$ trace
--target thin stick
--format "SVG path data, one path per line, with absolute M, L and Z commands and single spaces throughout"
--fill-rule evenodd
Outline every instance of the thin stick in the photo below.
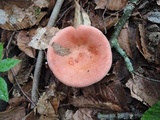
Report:
M 103 114 L 99 113 L 97 114 L 97 118 L 100 120 L 110 120 L 119 119 L 117 120 L 122 119 L 128 120 L 135 119 L 140 119 L 142 117 L 142 113 L 136 112 L 137 113 L 132 113 L 127 112 L 123 113 L 119 113 L 107 114 Z
M 36 104 L 38 100 L 38 84 L 40 79 L 40 75 L 42 66 L 43 59 L 44 57 L 44 53 L 41 49 L 38 54 L 38 56 L 35 68 L 33 80 L 32 92 L 31 97 L 33 102 Z M 62 5 L 64 1 L 65 0 L 57 0 L 54 8 L 52 12 L 51 16 L 47 25 L 47 26 L 52 27 L 55 23 L 56 20 L 58 16 L 58 14 Z M 31 106 L 34 107 L 34 105 Z
M 14 36 L 16 32 L 14 31 L 11 35 L 7 45 L 6 48 L 6 55 L 8 58 L 8 53 L 9 47 L 11 43 L 11 41 L 12 41 Z
M 18 86 L 23 95 L 34 105 L 35 105 L 34 102 L 30 99 L 31 98 L 27 96 L 27 95 L 23 90 L 18 82 L 17 78 L 16 77 L 15 73 L 13 69 L 11 69 L 11 71 Z

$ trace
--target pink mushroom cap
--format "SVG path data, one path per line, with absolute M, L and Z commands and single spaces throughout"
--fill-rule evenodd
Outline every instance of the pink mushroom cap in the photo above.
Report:
M 112 54 L 110 45 L 108 40 L 101 31 L 96 28 L 91 26 L 81 25 L 76 28 L 72 27 L 73 26 L 67 27 L 59 31 L 52 39 L 49 44 L 48 50 L 47 53 L 47 58 L 48 64 L 51 70 L 58 80 L 65 84 L 69 86 L 76 87 L 85 87 L 93 84 L 99 81 L 107 74 L 111 67 L 112 63 Z M 57 52 L 53 47 L 54 43 L 59 45 L 69 50 L 69 53 L 65 55 L 61 55 L 57 53 Z

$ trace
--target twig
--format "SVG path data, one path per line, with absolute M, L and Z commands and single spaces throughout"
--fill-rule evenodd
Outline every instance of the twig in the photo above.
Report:
M 57 1 L 51 15 L 48 23 L 47 26 L 51 27 L 54 26 L 55 22 L 57 18 L 61 7 L 64 1 L 65 0 L 57 0 Z
M 129 120 L 140 119 L 142 117 L 142 113 L 137 112 L 133 113 L 126 112 L 124 113 L 107 114 L 103 114 L 99 113 L 97 114 L 97 118 L 100 120 L 113 120 L 117 119 L 120 120 L 118 119 Z
M 38 100 L 38 88 L 40 77 L 41 70 L 44 56 L 44 54 L 42 50 L 40 50 L 38 55 L 37 60 L 35 67 L 33 81 L 31 93 L 31 97 L 32 101 L 36 104 Z
M 117 50 L 118 53 L 119 51 L 119 54 L 123 57 L 126 64 L 127 68 L 131 74 L 132 73 L 134 72 L 134 69 L 131 62 L 129 58 L 122 48 L 120 46 L 117 39 L 118 39 L 119 34 L 122 28 L 128 19 L 131 15 L 131 14 L 133 11 L 135 7 L 135 4 L 137 4 L 139 0 L 129 0 L 129 4 L 124 8 L 123 14 L 119 21 L 116 25 L 114 29 L 115 29 L 114 33 L 112 35 L 110 40 L 111 44 L 111 46 Z
M 42 50 L 40 50 L 38 54 L 38 56 L 35 68 L 33 80 L 32 93 L 31 97 L 33 102 L 36 104 L 38 100 L 38 85 L 40 77 L 41 70 L 42 66 L 43 58 L 44 58 L 44 54 Z M 57 0 L 54 8 L 53 9 L 51 16 L 47 25 L 47 26 L 52 27 L 55 23 L 56 20 L 58 16 L 58 14 L 62 5 L 64 1 L 65 0 Z M 34 106 L 33 104 L 32 107 Z
M 34 105 L 35 105 L 34 102 L 30 99 L 31 98 L 27 96 L 27 95 L 23 90 L 18 82 L 17 78 L 16 77 L 15 73 L 13 69 L 11 69 L 11 71 L 13 75 L 17 85 L 18 85 L 19 88 L 23 95 Z
M 134 74 L 144 79 L 145 80 L 151 81 L 154 82 L 159 82 L 160 84 L 160 80 L 156 79 L 151 79 L 153 78 L 146 77 L 142 75 L 137 72 L 134 72 Z
M 14 36 L 16 32 L 15 31 L 13 32 L 12 33 L 6 47 L 6 57 L 8 57 L 8 50 L 12 40 L 13 40 L 13 36 Z

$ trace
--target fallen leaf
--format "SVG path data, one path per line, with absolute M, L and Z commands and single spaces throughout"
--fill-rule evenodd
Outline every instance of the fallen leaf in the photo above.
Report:
M 10 106 L 15 107 L 16 107 L 25 102 L 27 102 L 27 99 L 23 96 L 19 97 L 10 98 L 8 103 L 9 103 Z
M 74 0 L 75 2 L 75 11 L 74 22 L 74 26 L 75 28 L 80 25 L 82 24 L 85 25 L 91 25 L 91 23 L 90 19 L 88 15 L 84 10 L 79 4 L 76 0 Z
M 87 108 L 81 108 L 79 109 L 75 112 L 73 116 L 73 120 L 94 120 L 94 116 L 95 114 L 94 113 L 98 111 L 96 110 L 95 110 Z
M 48 48 L 49 43 L 52 38 L 59 30 L 58 28 L 52 27 L 46 27 L 44 28 L 39 28 L 36 30 L 36 34 L 32 37 L 31 43 L 30 41 L 29 46 L 33 47 L 35 49 L 43 50 Z
M 102 83 L 104 82 L 98 84 L 87 87 L 82 89 L 82 91 L 84 95 L 80 96 L 77 97 L 72 99 L 71 102 L 74 106 L 79 107 L 85 107 L 94 108 L 110 110 L 115 111 L 123 111 L 125 106 L 126 106 L 126 96 L 123 88 L 121 84 L 118 80 L 116 80 L 107 85 L 106 84 L 108 83 Z M 103 80 L 106 81 L 108 80 Z
M 25 116 L 22 120 L 39 120 L 39 115 L 35 115 L 33 109 L 30 113 Z
M 16 75 L 16 78 L 18 82 L 18 83 L 23 85 L 27 82 L 29 77 L 30 77 L 31 71 L 32 73 L 33 68 L 30 61 L 29 62 L 29 57 L 24 53 L 23 52 L 17 57 L 15 58 L 17 58 L 23 61 L 21 61 L 21 62 L 12 68 L 12 72 L 13 71 L 15 76 L 14 77 L 12 73 L 9 69 L 8 73 L 8 77 L 10 81 L 10 82 L 14 84 L 15 83 L 14 78 Z
M 35 7 L 36 6 L 37 6 L 41 8 L 45 8 L 49 6 L 49 2 L 46 0 L 34 0 Z
M 119 59 L 121 60 L 118 60 L 115 64 L 113 68 L 113 72 L 119 80 L 122 80 L 128 77 L 129 75 L 129 73 L 125 63 L 123 59 Z
M 65 56 L 70 54 L 71 53 L 69 48 L 66 48 L 62 46 L 57 43 L 53 42 L 52 46 L 55 52 L 56 53 L 61 56 Z
M 105 28 L 108 29 L 112 27 L 118 22 L 119 18 L 118 17 L 118 13 L 116 16 L 112 16 L 112 15 L 107 17 L 103 19 L 103 17 L 99 16 L 93 12 L 91 12 L 90 11 L 89 16 L 91 20 L 92 26 L 93 26 L 103 31 L 104 31 Z
M 160 88 L 160 83 L 156 82 L 152 82 L 154 81 L 148 79 L 144 77 L 138 76 L 140 75 L 135 75 L 133 79 L 131 77 L 126 84 L 126 86 L 130 89 L 131 93 L 131 96 L 136 99 L 147 105 L 151 106 L 155 103 L 160 99 L 160 93 L 159 86 Z
M 150 22 L 160 24 L 160 12 L 150 12 L 147 14 L 147 18 Z
M 30 38 L 33 36 L 29 36 L 27 32 L 29 31 L 27 31 L 23 30 L 19 32 L 17 38 L 17 44 L 20 50 L 21 50 L 27 54 L 29 56 L 33 58 L 35 58 L 36 53 L 35 49 L 34 49 L 28 45 L 31 40 Z
M 56 112 L 52 106 L 52 105 L 49 100 L 49 96 L 44 92 L 43 94 L 39 99 L 37 105 L 34 109 L 35 114 L 36 113 L 39 113 L 41 115 L 40 120 L 44 120 L 45 119 L 50 120 L 57 119 L 58 116 L 57 116 Z
M 127 22 L 123 27 L 121 31 L 120 32 L 119 36 L 118 37 L 118 41 L 120 45 L 120 46 L 126 53 L 130 58 L 133 58 L 133 56 L 130 45 L 129 32 L 129 27 Z
M 115 11 L 120 10 L 124 7 L 125 7 L 125 6 L 128 1 L 126 0 L 94 0 L 96 4 L 97 5 L 95 9 L 105 9 L 106 8 L 110 10 L 117 10 Z
M 2 112 L 0 112 L 0 120 L 22 120 L 22 119 L 25 115 L 25 108 L 23 107 L 17 107 L 15 108 L 14 108 L 10 110 Z
M 2 29 L 9 30 L 18 30 L 26 28 L 29 28 L 39 23 L 44 16 L 45 16 L 47 12 L 45 11 L 41 11 L 42 7 L 45 8 L 43 7 L 47 8 L 49 4 L 47 0 L 25 1 L 19 1 L 13 0 L 15 1 L 9 1 L 1 2 L 0 9 L 0 15 L 4 16 L 0 18 L 0 26 Z M 46 4 L 39 4 L 40 2 Z
M 137 40 L 136 43 L 137 47 L 141 53 L 147 61 L 152 62 L 154 61 L 154 55 L 153 55 L 148 51 L 147 46 L 145 34 L 145 30 L 143 25 L 141 24 L 139 24 L 140 39 L 141 40 Z

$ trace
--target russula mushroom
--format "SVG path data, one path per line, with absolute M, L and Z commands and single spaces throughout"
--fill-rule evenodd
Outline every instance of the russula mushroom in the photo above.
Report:
M 95 83 L 99 81 L 107 74 L 110 69 L 112 62 L 112 57 L 111 48 L 109 42 L 102 32 L 96 28 L 91 26 L 81 25 L 76 28 L 70 26 L 63 29 L 58 32 L 52 39 L 49 44 L 48 50 L 47 53 L 47 58 L 48 64 L 51 70 L 58 80 L 65 84 L 69 86 L 76 87 L 85 87 Z

